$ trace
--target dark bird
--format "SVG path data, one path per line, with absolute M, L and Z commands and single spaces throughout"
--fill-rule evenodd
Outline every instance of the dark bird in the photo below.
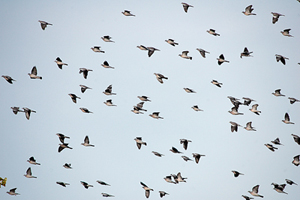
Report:
M 234 177 L 238 177 L 240 175 L 245 175 L 237 171 L 233 170 L 232 173 L 233 171 Z
M 65 135 L 61 133 L 57 133 L 56 135 L 58 136 L 60 141 L 62 142 L 60 143 L 64 143 L 64 140 L 65 138 L 70 139 L 70 137 L 66 136 Z
M 61 182 L 59 181 L 55 183 L 57 183 L 57 184 L 62 186 L 65 187 L 68 185 L 71 185 L 69 183 Z
M 260 115 L 261 111 L 258 111 L 257 108 L 259 105 L 257 104 L 252 105 L 252 108 L 250 109 L 249 110 L 257 115 Z
M 26 161 L 29 162 L 31 164 L 36 165 L 40 165 L 40 163 L 37 163 L 33 156 L 29 158 L 30 159 Z
M 147 99 L 150 97 L 144 96 L 138 96 L 138 98 L 142 101 L 150 101 L 151 103 L 151 100 Z
M 24 112 L 24 111 L 19 109 L 19 107 L 11 107 L 12 110 L 15 115 L 19 112 Z
M 272 23 L 275 24 L 278 20 L 280 16 L 286 16 L 284 15 L 279 13 L 271 12 L 272 16 L 273 15 L 272 19 Z
M 112 93 L 112 85 L 109 85 L 105 90 L 103 93 L 106 95 L 116 95 L 116 93 Z
M 89 184 L 83 181 L 80 181 L 81 183 L 84 187 L 84 188 L 88 189 L 89 187 L 93 187 L 93 185 L 89 185 Z
M 100 49 L 102 47 L 99 46 L 95 46 L 91 48 L 94 52 L 99 53 L 104 53 L 106 52 Z
M 243 52 L 241 53 L 240 58 L 244 57 L 242 56 L 247 57 L 251 57 L 251 55 L 250 54 L 254 52 L 249 52 L 247 48 L 248 47 L 245 47 Z
M 160 50 L 153 47 L 147 47 L 148 51 L 148 57 L 151 57 L 154 52 L 156 51 L 160 51 Z
M 285 66 L 286 62 L 285 60 L 287 59 L 288 60 L 290 59 L 281 55 L 275 54 L 276 58 L 277 63 L 278 62 L 281 61 L 283 65 L 284 64 Z
M 293 37 L 293 36 L 289 34 L 289 33 L 291 29 L 286 29 L 280 32 L 285 36 L 292 37 Z
M 166 182 L 175 184 L 177 183 L 172 180 L 172 176 L 166 176 L 164 179 Z
M 60 153 L 62 150 L 66 148 L 73 149 L 73 148 L 68 146 L 68 143 L 61 143 L 63 144 L 59 144 L 58 152 Z
M 114 104 L 113 105 L 112 99 L 107 99 L 109 100 L 105 100 L 107 101 L 103 103 L 106 104 L 108 106 L 118 106 Z
M 2 76 L 8 83 L 13 84 L 12 80 L 13 81 L 17 81 L 15 80 L 9 76 L 3 75 Z
M 292 134 L 290 135 L 292 135 L 295 142 L 299 145 L 300 145 L 300 137 L 298 135 Z
M 67 164 L 69 163 L 66 163 L 62 166 L 67 169 L 72 169 L 71 164 L 72 163 Z
M 94 113 L 90 111 L 86 108 L 79 108 L 82 112 L 87 113 Z
M 251 15 L 255 15 L 257 14 L 251 12 L 255 9 L 252 8 L 252 5 L 250 5 L 246 7 L 245 10 L 246 11 L 241 12 L 247 16 Z
M 84 85 L 80 85 L 81 89 L 82 94 L 83 93 L 88 89 L 93 89 Z
M 193 141 L 185 139 L 180 139 L 180 144 L 183 144 L 183 148 L 186 150 L 187 150 L 188 144 L 188 143 Z
M 167 81 L 168 77 L 166 77 L 163 75 L 159 73 L 154 73 L 154 75 L 155 75 L 157 80 L 162 84 L 163 84 L 163 79 L 166 79 Z
M 101 193 L 103 197 L 113 197 L 115 196 L 107 193 Z
M 210 54 L 209 53 L 211 52 L 205 51 L 204 49 L 200 49 L 199 48 L 195 49 L 198 50 L 202 57 L 205 58 L 206 58 L 206 53 Z
M 63 65 L 68 66 L 68 64 L 62 62 L 62 61 L 58 56 L 54 62 L 56 62 L 58 67 L 59 67 L 61 70 Z
M 250 105 L 252 101 L 256 101 L 252 99 L 247 97 L 243 97 L 244 101 L 243 105 L 249 106 Z
M 173 46 L 178 45 L 178 43 L 176 43 L 173 39 L 164 40 L 167 42 L 167 43 Z
M 247 127 L 243 127 L 248 131 L 257 131 L 253 128 L 255 127 L 252 127 L 252 122 L 251 121 L 247 123 L 246 126 Z
M 171 152 L 181 154 L 179 153 L 183 153 L 179 151 L 174 147 L 173 146 L 170 150 Z
M 176 183 L 183 182 L 187 182 L 184 180 L 188 178 L 184 178 L 182 177 L 180 172 L 179 171 L 177 175 L 173 174 L 171 174 L 173 177 Z
M 274 150 L 279 148 L 272 146 L 274 145 L 268 144 L 264 144 L 267 148 L 273 152 L 276 151 Z
M 280 185 L 276 183 L 274 183 L 270 184 L 274 186 L 274 188 L 273 189 L 279 193 L 282 193 L 287 194 L 287 193 L 283 191 L 286 185 L 287 184 L 282 184 Z
M 279 96 L 286 96 L 282 94 L 281 93 L 281 89 L 277 89 L 277 91 L 276 89 L 274 93 L 272 93 L 273 95 L 278 97 Z
M 84 139 L 84 142 L 80 144 L 86 147 L 94 147 L 94 145 L 90 144 L 89 138 L 87 135 Z
M 23 107 L 23 109 L 25 113 L 26 118 L 29 120 L 30 118 L 30 116 L 32 112 L 35 113 L 37 112 L 35 111 L 25 107 L 24 109 Z
M 290 118 L 288 113 L 285 113 L 284 120 L 281 121 L 284 122 L 286 124 L 294 124 L 294 123 L 290 121 Z
M 170 195 L 164 191 L 159 191 L 159 193 L 161 198 L 165 196 L 166 195 Z
M 132 14 L 131 15 L 131 11 L 127 10 L 124 10 L 122 13 L 123 15 L 128 16 L 136 16 Z
M 40 21 L 37 22 L 40 22 L 41 27 L 44 31 L 45 29 L 48 25 L 52 25 L 52 24 L 45 21 L 38 20 Z
M 17 188 L 12 188 L 14 189 L 10 189 L 7 193 L 10 195 L 15 195 L 13 196 L 20 195 L 20 194 L 15 192 Z
M 142 137 L 137 137 L 134 139 L 136 142 L 136 146 L 137 144 L 138 149 L 141 149 L 142 144 L 143 145 L 147 146 L 147 143 L 142 141 Z
M 198 105 L 195 105 L 191 107 L 193 110 L 198 111 L 204 111 L 201 109 L 199 109 Z
M 189 6 L 190 7 L 194 7 L 193 6 L 186 3 L 182 3 L 184 11 L 187 13 L 188 11 Z
M 251 195 L 263 198 L 263 196 L 258 194 L 259 186 L 260 185 L 257 185 L 253 187 L 252 190 L 253 191 L 248 191 Z
M 296 155 L 296 157 L 295 155 L 292 162 L 295 166 L 299 166 L 300 163 L 299 158 L 300 160 L 300 155 Z
M 293 180 L 285 179 L 286 183 L 290 185 L 294 185 L 292 184 L 298 185 L 298 184 L 292 181 Z
M 105 68 L 109 68 L 114 69 L 114 67 L 110 66 L 108 62 L 106 61 L 104 61 L 103 64 L 100 65 L 103 66 Z
M 220 86 L 224 84 L 223 83 L 219 83 L 217 80 L 212 80 L 211 83 L 215 85 L 220 88 L 222 87 Z
M 288 97 L 289 101 L 290 99 L 290 104 L 294 104 L 296 102 L 300 102 L 300 100 L 297 99 L 292 97 Z
M 115 42 L 110 39 L 113 39 L 109 36 L 107 35 L 100 38 L 102 39 L 102 40 L 106 42 Z
M 71 98 L 74 103 L 77 103 L 77 99 L 76 101 L 77 97 L 78 99 L 82 99 L 81 98 L 74 94 L 70 93 L 71 94 L 68 94 Z
M 280 143 L 280 139 L 278 138 L 274 139 L 276 140 L 271 141 L 272 143 L 278 145 L 283 145 Z
M 235 122 L 230 121 L 231 125 L 231 132 L 235 132 L 233 131 L 237 132 L 238 130 L 238 126 L 243 127 Z
M 207 30 L 208 33 L 215 36 L 220 36 L 220 34 L 216 33 L 214 29 L 209 29 L 211 30 Z
M 86 78 L 87 80 L 88 73 L 89 71 L 93 71 L 94 70 L 84 68 L 80 68 L 79 71 L 80 69 L 79 74 L 82 73 L 85 80 Z
M 148 52 L 148 48 L 142 45 L 136 47 L 139 48 L 141 50 L 147 50 Z
M 218 59 L 217 57 L 218 63 L 218 65 L 220 65 L 225 62 L 229 63 L 229 61 L 225 60 L 225 58 L 223 54 L 222 53 L 219 57 Z
M 110 185 L 103 181 L 101 181 L 97 180 L 97 184 L 98 183 L 101 185 L 110 186 Z
M 192 161 L 189 157 L 185 156 L 181 156 L 184 160 L 184 161 L 188 162 L 186 161 Z
M 196 93 L 193 89 L 187 88 L 182 88 L 188 93 Z
M 227 111 L 233 115 L 243 115 L 243 113 L 239 113 L 238 111 L 238 107 L 235 106 L 231 108 L 231 111 Z
M 37 76 L 37 70 L 36 66 L 34 66 L 31 71 L 32 72 L 27 74 L 29 75 L 31 79 L 42 79 L 42 77 L 41 76 Z
M 153 154 L 159 157 L 165 156 L 164 155 L 155 151 L 152 151 Z
M 155 119 L 164 119 L 164 118 L 159 116 L 159 113 L 161 112 L 154 112 L 151 114 L 148 115 Z
M 147 185 L 142 182 L 139 183 L 143 186 L 144 191 L 145 189 L 145 194 L 146 198 L 149 198 L 150 194 L 150 191 L 153 191 L 153 189 L 149 188 Z
M 201 157 L 206 155 L 202 155 L 197 153 L 194 153 L 192 154 L 195 159 L 195 162 L 198 164 Z
M 192 60 L 192 57 L 187 55 L 189 52 L 190 51 L 183 51 L 181 55 L 180 53 L 179 56 L 183 58 Z
M 31 168 L 30 166 L 27 170 L 25 175 L 23 175 L 27 178 L 36 178 L 38 177 L 32 176 L 32 173 Z

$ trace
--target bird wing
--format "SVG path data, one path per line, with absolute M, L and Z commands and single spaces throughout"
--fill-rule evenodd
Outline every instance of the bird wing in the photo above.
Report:
M 34 66 L 31 71 L 31 74 L 37 75 L 37 68 Z
M 87 135 L 84 140 L 85 143 L 88 144 L 89 144 L 89 137 Z
M 285 119 L 286 121 L 290 121 L 290 118 L 288 113 L 285 114 Z

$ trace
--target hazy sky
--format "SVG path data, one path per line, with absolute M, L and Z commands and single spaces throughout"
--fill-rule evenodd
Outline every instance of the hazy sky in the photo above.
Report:
M 243 199 L 241 195 L 251 196 L 248 192 L 254 185 L 260 185 L 259 192 L 265 199 L 280 200 L 296 200 L 300 194 L 300 186 L 287 185 L 285 191 L 289 195 L 277 193 L 271 183 L 284 184 L 287 177 L 300 185 L 299 168 L 292 164 L 293 157 L 300 154 L 300 146 L 294 142 L 291 134 L 300 135 L 300 103 L 290 104 L 288 97 L 300 98 L 300 64 L 299 50 L 300 40 L 300 4 L 297 0 L 288 1 L 188 1 L 193 7 L 185 13 L 180 1 L 169 0 L 135 1 L 30 1 L 1 1 L 0 11 L 1 41 L 0 49 L 1 61 L 0 70 L 2 75 L 8 75 L 17 80 L 11 85 L 1 78 L 1 132 L 0 177 L 8 177 L 7 186 L 0 189 L 0 199 L 93 199 L 102 198 L 101 192 L 113 194 L 115 199 L 144 199 L 145 195 L 140 180 L 155 190 L 150 195 L 150 199 L 160 199 L 158 191 L 163 190 L 170 194 L 164 199 Z M 235 116 L 228 113 L 232 106 L 227 96 L 239 98 L 248 97 L 255 99 L 261 113 L 260 117 L 249 111 L 252 106 L 240 106 L 239 111 L 245 115 Z M 144 103 L 145 114 L 134 114 L 131 110 L 140 101 L 137 96 L 148 95 L 152 101 Z M 11 106 L 27 107 L 36 111 L 28 121 L 22 112 L 15 116 L 11 110 Z M 241 126 L 236 134 L 230 132 L 230 120 L 245 126 L 250 120 L 257 131 L 247 131 Z M 185 183 L 173 184 L 165 182 L 164 176 L 179 173 L 188 178 Z M 57 152 L 59 141 L 55 133 L 62 133 L 71 137 L 65 141 L 73 148 Z M 263 145 L 278 137 L 285 146 L 279 146 L 277 151 L 273 152 Z M 42 80 L 31 80 L 27 75 L 35 65 Z M 138 44 L 159 49 L 149 58 L 146 51 L 138 49 Z M 242 12 L 251 3 L 257 16 L 245 16 Z M 139 135 L 148 144 L 138 150 L 134 139 Z M 216 59 L 221 53 L 231 62 L 219 66 Z M 83 67 L 93 70 L 85 80 L 78 72 Z M 169 78 L 161 85 L 156 79 L 154 73 L 161 73 Z M 272 11 L 284 14 L 276 24 L 272 24 Z M 107 96 L 102 93 L 111 83 L 116 96 Z M 252 52 L 253 57 L 239 58 L 245 46 Z M 54 61 L 58 56 L 69 66 L 59 69 Z M 193 140 L 186 151 L 179 142 L 182 138 Z M 289 58 L 285 65 L 275 60 L 275 53 Z M 95 148 L 80 145 L 87 134 Z M 37 179 L 28 179 L 23 176 L 29 166 Z M 206 154 L 197 165 L 194 160 L 192 153 Z M 294 125 L 281 123 L 287 111 Z M 20 196 L 12 197 L 5 192 L 16 187 Z M 157 111 L 165 119 L 155 120 L 148 115 Z M 177 55 L 188 50 L 192 60 L 183 59 Z M 42 31 L 39 20 L 43 20 L 53 24 Z M 204 59 L 195 48 L 202 48 L 210 52 Z M 216 38 L 205 31 L 214 28 L 221 36 Z M 80 97 L 75 105 L 67 94 L 73 93 Z M 41 166 L 30 165 L 27 161 L 32 155 Z M 131 11 L 136 17 L 127 17 L 120 13 L 126 9 Z M 173 38 L 180 45 L 173 47 L 164 41 Z M 116 69 L 106 69 L 100 65 L 106 60 Z M 280 31 L 291 27 L 290 33 L 293 37 L 283 36 Z M 280 88 L 285 97 L 276 97 L 271 93 Z M 91 48 L 99 45 L 105 53 L 94 53 Z M 103 102 L 110 98 L 117 107 L 108 107 Z M 86 190 L 79 182 L 84 181 L 95 186 Z M 105 42 L 100 38 L 108 34 L 115 43 Z M 236 170 L 246 175 L 235 178 L 230 170 Z M 80 91 L 80 84 L 92 87 L 83 94 Z M 179 155 L 168 151 L 173 146 L 184 153 Z M 221 89 L 210 82 L 214 79 L 224 84 Z M 88 108 L 94 114 L 86 114 L 80 111 L 80 107 Z M 103 180 L 112 186 L 100 186 L 95 180 Z M 197 104 L 204 112 L 196 112 L 190 108 Z M 56 181 L 71 183 L 65 188 L 57 185 Z M 191 95 L 184 91 L 185 86 L 197 92 Z M 63 168 L 64 163 L 72 163 L 73 170 Z M 165 155 L 160 158 L 150 152 L 157 151 Z M 190 157 L 193 161 L 184 162 L 182 155 Z

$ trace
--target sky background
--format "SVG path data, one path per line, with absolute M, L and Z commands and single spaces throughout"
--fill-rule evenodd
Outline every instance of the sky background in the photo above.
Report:
M 293 157 L 300 154 L 300 146 L 294 142 L 291 134 L 300 135 L 300 103 L 290 104 L 287 97 L 300 98 L 299 62 L 300 28 L 300 4 L 297 0 L 288 1 L 192 1 L 186 2 L 194 6 L 185 13 L 180 1 L 167 0 L 137 1 L 1 1 L 0 10 L 1 39 L 0 43 L 1 75 L 8 75 L 17 81 L 11 85 L 2 78 L 0 104 L 1 135 L 0 176 L 8 178 L 6 187 L 0 188 L 0 199 L 15 198 L 5 193 L 16 186 L 21 199 L 92 199 L 103 198 L 100 193 L 104 192 L 114 195 L 116 199 L 141 199 L 146 198 L 140 180 L 155 190 L 150 195 L 150 199 L 160 199 L 158 191 L 163 190 L 170 194 L 164 199 L 243 199 L 241 195 L 252 196 L 247 192 L 255 185 L 260 185 L 259 192 L 265 199 L 280 200 L 296 200 L 300 194 L 299 186 L 286 186 L 285 190 L 288 194 L 280 194 L 273 190 L 272 182 L 282 184 L 287 177 L 300 185 L 299 168 L 292 164 Z M 232 106 L 227 96 L 233 96 L 237 98 L 248 97 L 256 100 L 262 113 L 258 116 L 248 110 L 252 106 L 239 106 L 243 116 L 234 116 L 228 113 Z M 206 154 L 197 165 L 194 161 L 186 162 L 178 155 L 168 151 L 173 146 L 193 160 L 192 153 Z M 136 115 L 130 111 L 140 100 L 136 97 L 143 95 L 150 97 L 151 101 L 144 104 L 145 114 Z M 237 133 L 231 133 L 229 120 L 245 126 L 250 120 L 257 131 L 251 132 L 240 127 Z M 11 106 L 26 107 L 36 110 L 28 121 L 22 112 L 15 116 L 11 110 Z M 163 177 L 179 173 L 188 178 L 186 183 L 174 184 L 167 183 Z M 73 148 L 57 152 L 59 141 L 55 133 L 62 133 L 72 138 L 64 140 Z M 284 145 L 273 153 L 263 145 L 278 137 Z M 149 58 L 146 51 L 138 50 L 138 44 L 159 49 Z M 35 65 L 42 80 L 31 80 L 27 75 Z M 245 16 L 242 12 L 251 3 L 257 16 Z M 139 135 L 148 144 L 138 150 L 134 140 Z M 170 78 L 161 85 L 152 73 L 160 73 Z M 216 59 L 221 53 L 231 62 L 219 66 Z M 240 54 L 246 46 L 254 57 L 240 59 Z M 93 70 L 85 80 L 78 72 L 83 67 Z M 272 11 L 284 14 L 276 24 L 272 24 Z M 275 53 L 289 58 L 284 65 L 275 61 Z M 116 96 L 107 96 L 102 93 L 111 83 Z M 80 146 L 87 134 L 95 148 Z M 59 56 L 68 66 L 60 70 L 54 61 Z M 193 140 L 186 151 L 179 142 L 182 138 Z M 29 166 L 37 179 L 28 179 L 23 176 Z M 294 125 L 288 125 L 281 122 L 287 111 Z M 53 24 L 42 31 L 38 20 L 43 20 Z M 159 112 L 164 119 L 159 121 L 148 116 L 153 112 Z M 25 161 L 32 155 L 41 166 L 34 166 Z M 190 51 L 191 61 L 178 56 L 183 51 Z M 210 52 L 204 59 L 195 48 L 202 48 Z M 292 37 L 285 37 L 279 32 L 290 27 Z M 285 97 L 276 97 L 270 93 L 280 88 Z M 214 28 L 221 36 L 216 38 L 205 31 Z M 74 104 L 68 94 L 73 93 L 82 98 Z M 115 43 L 106 43 L 100 38 L 108 34 Z M 173 47 L 164 41 L 173 38 L 180 45 Z M 126 17 L 121 12 L 128 9 L 137 17 Z M 116 69 L 107 69 L 100 66 L 105 60 Z M 91 48 L 99 45 L 105 53 L 94 53 Z M 103 102 L 110 98 L 117 107 L 108 107 Z M 79 182 L 84 181 L 95 186 L 86 190 Z M 80 91 L 80 84 L 92 87 L 83 94 Z M 214 79 L 224 84 L 221 89 L 210 82 Z M 80 107 L 88 108 L 94 114 L 86 114 L 80 111 Z M 166 156 L 160 158 L 153 155 L 150 151 L 158 151 Z M 112 186 L 100 186 L 95 180 L 103 180 Z M 234 179 L 232 170 L 246 174 Z M 190 108 L 195 104 L 205 111 L 196 112 Z M 65 188 L 57 185 L 56 181 L 71 183 Z M 191 95 L 184 91 L 185 86 L 197 92 Z M 63 168 L 64 163 L 72 163 L 73 170 Z

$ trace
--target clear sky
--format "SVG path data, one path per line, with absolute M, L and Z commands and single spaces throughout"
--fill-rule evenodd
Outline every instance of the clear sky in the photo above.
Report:
M 292 164 L 293 157 L 300 154 L 300 146 L 294 142 L 291 134 L 300 135 L 300 103 L 290 104 L 288 97 L 300 98 L 300 64 L 299 50 L 300 40 L 300 4 L 297 0 L 285 1 L 232 1 L 192 1 L 186 2 L 194 6 L 185 13 L 180 1 L 169 0 L 135 1 L 92 1 L 2 1 L 0 8 L 1 43 L 0 47 L 1 63 L 0 67 L 1 75 L 8 75 L 17 80 L 11 85 L 1 78 L 0 114 L 1 130 L 0 177 L 8 177 L 7 186 L 0 189 L 0 199 L 99 199 L 102 192 L 113 194 L 115 199 L 141 199 L 146 198 L 140 180 L 155 190 L 150 195 L 150 199 L 160 199 L 158 191 L 163 190 L 170 194 L 164 199 L 243 199 L 241 195 L 251 196 L 248 192 L 254 185 L 260 185 L 259 193 L 267 199 L 277 200 L 281 199 L 292 200 L 299 198 L 300 186 L 287 185 L 285 191 L 289 195 L 277 193 L 271 183 L 284 184 L 287 177 L 300 185 L 299 168 Z M 227 96 L 252 98 L 259 104 L 260 116 L 248 111 L 252 106 L 240 106 L 239 111 L 245 115 L 235 116 L 227 112 L 233 107 Z M 194 160 L 186 162 L 179 155 L 168 151 L 173 146 L 193 160 L 192 153 L 206 154 L 197 165 Z M 150 97 L 151 101 L 144 104 L 145 114 L 134 114 L 131 110 L 140 100 L 136 97 L 143 95 Z M 173 184 L 165 182 L 164 176 L 179 173 L 188 178 L 185 183 Z M 28 121 L 22 112 L 14 115 L 11 106 L 27 107 L 36 111 Z M 66 149 L 58 153 L 59 140 L 55 133 L 63 133 L 71 138 L 65 140 L 73 149 Z M 273 152 L 263 145 L 278 137 L 285 146 L 279 146 L 277 151 Z M 146 51 L 138 49 L 138 45 L 160 49 L 149 58 Z M 35 65 L 42 80 L 33 80 L 27 75 Z M 229 120 L 242 124 L 237 133 L 231 133 Z M 148 144 L 138 150 L 134 139 L 138 135 Z M 249 5 L 253 5 L 255 16 L 245 16 L 242 12 Z M 219 66 L 216 59 L 221 53 L 231 62 Z M 161 85 L 156 79 L 154 73 L 161 73 L 169 78 Z M 284 14 L 276 24 L 272 24 L 272 11 Z M 85 80 L 78 70 L 83 67 L 93 70 Z M 102 93 L 111 83 L 116 96 L 107 96 Z M 54 61 L 58 56 L 69 65 L 59 69 Z M 179 142 L 182 138 L 193 140 L 186 151 Z M 239 58 L 240 54 L 246 46 L 254 57 Z M 285 65 L 275 60 L 275 53 L 289 58 Z M 95 148 L 80 145 L 87 134 Z M 23 176 L 29 166 L 37 179 L 28 179 Z M 282 122 L 287 111 L 294 125 L 287 125 Z M 20 196 L 12 197 L 5 192 L 16 187 Z M 42 30 L 38 20 L 46 21 L 54 25 Z M 250 120 L 257 131 L 247 131 L 243 128 Z M 188 50 L 192 60 L 183 59 L 177 55 Z M 158 111 L 164 119 L 155 120 L 148 115 Z M 67 94 L 73 93 L 80 97 L 75 105 Z M 30 165 L 27 161 L 32 155 L 41 166 Z M 202 48 L 209 52 L 204 59 L 195 48 Z M 280 31 L 291 27 L 290 33 L 293 37 L 283 36 Z M 271 93 L 280 88 L 285 97 L 276 97 Z M 172 38 L 180 45 L 173 47 L 164 41 Z M 91 48 L 98 45 L 106 53 L 94 53 Z M 100 66 L 105 60 L 116 69 L 107 69 Z M 211 28 L 216 30 L 220 37 L 213 36 L 205 32 Z M 108 107 L 103 102 L 110 98 L 117 107 Z M 86 190 L 79 182 L 84 181 L 95 186 Z M 100 38 L 108 34 L 115 43 L 105 42 Z M 230 170 L 236 170 L 246 175 L 235 178 Z M 125 17 L 122 12 L 129 9 L 136 17 Z M 90 87 L 83 95 L 80 91 L 80 84 Z M 86 114 L 80 111 L 80 107 L 88 108 L 94 114 Z M 197 92 L 191 95 L 183 91 L 186 86 Z M 112 186 L 100 186 L 95 180 L 103 180 Z M 214 79 L 222 83 L 222 88 L 217 87 L 210 82 Z M 197 104 L 204 112 L 196 112 L 190 108 Z M 56 181 L 71 183 L 65 188 L 57 185 Z M 72 163 L 73 170 L 63 168 L 64 163 Z M 150 152 L 157 151 L 165 155 L 160 158 Z

